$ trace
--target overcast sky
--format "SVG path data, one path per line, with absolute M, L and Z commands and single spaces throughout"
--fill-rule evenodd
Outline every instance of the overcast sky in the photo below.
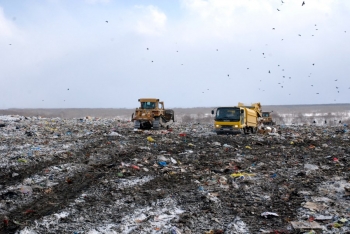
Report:
M 133 108 L 138 106 L 138 99 L 144 97 L 156 97 L 164 101 L 166 107 L 209 107 L 235 105 L 239 102 L 248 103 L 259 102 L 263 105 L 349 103 L 350 89 L 350 0 L 303 0 L 287 0 L 248 0 L 73 0 L 0 0 L 0 108 Z

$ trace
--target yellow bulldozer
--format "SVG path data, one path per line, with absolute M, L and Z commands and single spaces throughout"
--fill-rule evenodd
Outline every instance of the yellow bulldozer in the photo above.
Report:
M 269 111 L 271 112 L 262 112 L 262 123 L 265 125 L 275 125 L 275 122 L 274 122 L 272 117 L 271 114 L 273 111 Z
M 134 129 L 152 129 L 157 130 L 161 127 L 168 128 L 174 121 L 174 111 L 170 109 L 164 109 L 164 102 L 159 101 L 159 99 L 153 98 L 142 98 L 138 100 L 140 103 L 140 107 L 135 109 L 135 113 L 132 114 L 132 120 L 134 123 Z

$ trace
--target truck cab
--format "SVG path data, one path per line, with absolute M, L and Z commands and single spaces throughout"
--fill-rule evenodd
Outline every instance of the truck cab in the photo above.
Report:
M 214 128 L 216 133 L 219 134 L 236 134 L 241 133 L 242 125 L 243 122 L 244 124 L 244 109 L 242 109 L 238 107 L 220 107 L 216 109 L 214 120 Z M 212 114 L 214 114 L 214 110 L 212 110 Z
M 245 106 L 240 103 L 239 102 L 239 106 L 227 107 L 220 107 L 216 108 L 216 111 L 212 110 L 212 115 L 215 114 L 214 119 L 214 131 L 218 134 L 230 134 L 249 133 L 247 132 L 254 133 L 257 131 L 258 123 L 258 118 L 261 115 L 260 110 L 260 103 L 258 103 L 258 106 L 254 104 L 251 106 Z

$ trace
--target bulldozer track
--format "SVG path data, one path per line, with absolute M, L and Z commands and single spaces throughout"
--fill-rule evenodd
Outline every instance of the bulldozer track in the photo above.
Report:
M 90 142 L 81 149 L 80 151 L 74 152 L 69 151 L 73 156 L 63 158 L 62 155 L 68 152 L 64 152 L 57 155 L 51 160 L 43 162 L 36 162 L 14 168 L 9 171 L 4 171 L 0 173 L 0 178 L 3 178 L 0 183 L 2 187 L 10 186 L 21 181 L 26 178 L 35 173 L 40 173 L 46 168 L 54 165 L 68 163 L 80 163 L 86 160 L 86 152 L 100 144 L 98 141 Z M 17 173 L 17 176 L 13 177 L 13 173 Z
M 135 153 L 132 151 L 115 154 L 113 157 L 106 161 L 102 161 L 97 165 L 92 165 L 84 172 L 77 173 L 70 177 L 68 183 L 66 180 L 62 181 L 57 185 L 53 187 L 49 193 L 40 192 L 40 196 L 31 202 L 21 206 L 7 214 L 10 220 L 9 224 L 6 228 L 3 223 L 0 227 L 0 233 L 14 233 L 21 227 L 32 223 L 32 221 L 39 219 L 44 216 L 51 214 L 65 207 L 80 195 L 82 191 L 98 183 L 108 171 L 116 170 L 114 166 L 117 159 Z M 72 162 L 72 158 L 64 160 L 56 159 L 41 165 L 29 166 L 26 169 L 26 173 L 22 173 L 20 177 L 11 178 L 4 183 L 3 186 L 9 186 L 33 174 L 42 172 L 41 171 L 51 165 L 58 165 L 69 162 Z M 79 162 L 83 161 L 85 154 L 93 149 L 93 150 L 101 151 L 111 146 L 104 143 L 108 142 L 108 139 L 102 139 L 88 145 L 75 154 L 81 155 L 81 157 L 73 161 Z

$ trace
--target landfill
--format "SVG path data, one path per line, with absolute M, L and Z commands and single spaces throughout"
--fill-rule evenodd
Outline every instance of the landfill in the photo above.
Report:
M 187 123 L 175 122 L 169 129 L 153 130 L 133 130 L 133 122 L 119 118 L 103 118 L 87 117 L 78 119 L 46 118 L 5 115 L 0 117 L 0 198 L 0 214 L 1 220 L 0 233 L 20 233 L 25 234 L 48 233 L 169 233 L 173 234 L 210 233 L 350 233 L 350 136 L 347 126 L 293 125 L 279 125 L 273 130 L 255 134 L 215 135 L 212 123 Z

